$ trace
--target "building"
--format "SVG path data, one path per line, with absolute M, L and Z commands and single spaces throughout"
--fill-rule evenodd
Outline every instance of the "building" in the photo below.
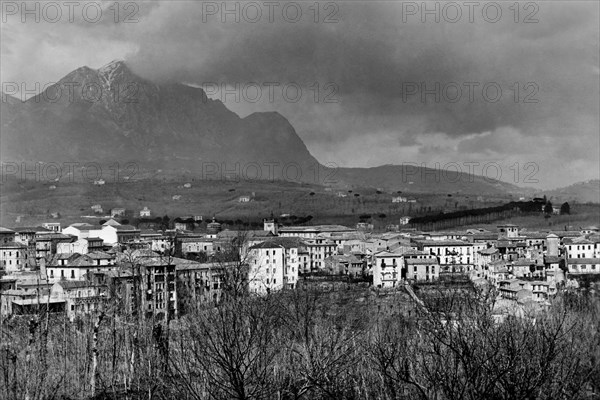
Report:
M 90 280 L 92 272 L 111 271 L 117 269 L 115 257 L 107 253 L 95 252 L 97 253 L 81 254 L 76 253 L 72 254 L 55 254 L 46 264 L 45 268 L 49 282 L 54 283 L 63 280 L 73 281 Z
M 596 274 L 600 273 L 600 258 L 571 258 L 567 260 L 567 265 L 569 274 Z
M 366 267 L 366 262 L 357 256 L 349 254 L 351 255 L 333 255 L 325 259 L 325 270 L 331 274 L 340 275 L 347 275 L 355 277 L 361 276 L 364 274 Z
M 7 228 L 0 227 L 0 244 L 15 242 L 15 231 L 12 230 Z
M 429 254 L 436 256 L 442 269 L 442 272 L 467 272 L 472 269 L 475 263 L 475 253 L 473 249 L 473 244 L 459 240 L 426 240 L 422 241 L 417 241 L 417 248 Z
M 77 316 L 91 313 L 98 310 L 101 310 L 108 299 L 107 287 L 97 285 L 88 280 L 82 280 L 78 281 L 61 281 L 54 283 L 51 289 L 50 298 L 54 300 L 64 301 L 66 314 L 71 321 Z
M 279 236 L 286 237 L 297 237 L 309 239 L 315 238 L 321 233 L 328 233 L 332 234 L 337 233 L 351 233 L 357 231 L 354 229 L 339 225 L 316 225 L 314 226 L 295 226 L 283 227 L 279 228 Z
M 263 230 L 271 232 L 274 236 L 278 236 L 278 225 L 274 218 L 271 217 L 271 218 L 263 220 Z
M 188 263 L 177 265 L 176 271 L 177 283 L 177 287 L 178 311 L 180 315 L 184 314 L 196 305 L 200 303 L 218 303 L 221 298 L 223 287 L 223 277 L 224 269 L 229 268 L 235 268 L 239 267 L 238 263 L 204 263 L 188 262 Z
M 147 206 L 143 206 L 145 207 L 141 210 L 140 209 L 139 216 L 142 218 L 147 218 L 151 217 L 151 211 Z
M 430 256 L 422 258 L 411 257 L 405 258 L 406 269 L 406 279 L 416 281 L 435 281 L 439 279 L 440 266 L 436 257 Z
M 374 258 L 372 271 L 373 277 L 373 286 L 379 288 L 393 288 L 399 285 L 402 280 L 406 277 L 406 272 L 403 254 L 386 251 L 381 251 L 374 254 Z
M 110 212 L 112 218 L 120 217 L 124 217 L 126 213 L 126 209 L 124 208 L 116 207 L 118 208 L 112 208 Z
M 103 250 L 103 246 L 104 244 L 102 238 L 91 238 L 91 237 L 79 239 L 72 237 L 70 241 L 66 241 L 57 243 L 56 253 L 72 253 L 87 254 L 92 252 L 101 251 Z
M 36 266 L 36 247 L 35 238 L 37 233 L 52 232 L 40 227 L 23 227 L 21 228 L 15 228 L 16 235 L 15 236 L 15 242 L 20 243 L 27 246 L 27 266 L 32 267 Z
M 112 218 L 111 218 L 102 224 L 102 226 L 118 226 L 123 225 L 114 219 Z
M 21 243 L 11 242 L 4 242 L 0 244 L 0 270 L 8 274 L 22 270 L 29 266 L 29 257 L 30 255 L 28 246 Z
M 323 269 L 325 266 L 325 259 L 337 253 L 338 246 L 335 242 L 325 237 L 316 237 L 318 238 L 304 240 L 304 244 L 309 256 L 309 267 L 310 271 L 317 271 Z
M 196 221 L 192 218 L 191 217 L 187 218 L 179 218 L 179 217 L 174 219 L 174 227 L 176 230 L 185 231 L 192 231 L 194 230 L 196 225 Z
M 74 223 L 64 229 L 62 232 L 65 235 L 69 235 L 74 236 L 80 239 L 85 238 L 92 236 L 98 236 L 103 226 L 96 225 L 92 225 L 87 223 Z
M 249 266 L 248 287 L 251 292 L 262 294 L 287 288 L 291 289 L 296 287 L 298 281 L 299 265 L 298 252 L 299 254 L 299 248 L 296 242 L 288 240 L 270 240 L 250 247 L 247 260 Z
M 203 237 L 205 236 L 193 236 L 189 237 L 177 237 L 177 244 L 180 250 L 183 255 L 195 254 L 204 253 L 208 256 L 214 255 L 215 251 L 215 241 L 218 239 Z
M 141 236 L 141 231 L 137 228 L 131 225 L 120 225 L 116 226 L 108 225 L 103 227 L 97 235 L 100 238 L 107 244 L 123 244 L 140 240 Z
M 519 237 L 519 228 L 517 225 L 511 224 L 502 224 L 504 225 L 499 225 L 497 226 L 498 234 L 498 238 L 499 240 L 506 239 L 515 239 Z
M 566 252 L 569 258 L 596 258 L 600 257 L 600 241 L 595 241 L 589 240 L 585 238 L 565 238 L 563 241 Z
M 57 222 L 52 222 L 48 223 L 45 223 L 41 226 L 44 228 L 50 231 L 56 232 L 59 233 L 61 232 L 61 223 Z
M 45 233 L 36 233 L 35 238 L 35 251 L 36 265 L 40 265 L 41 260 L 50 258 L 57 253 L 57 247 L 59 243 L 67 242 L 71 242 L 74 237 L 60 233 L 49 233 L 51 234 Z

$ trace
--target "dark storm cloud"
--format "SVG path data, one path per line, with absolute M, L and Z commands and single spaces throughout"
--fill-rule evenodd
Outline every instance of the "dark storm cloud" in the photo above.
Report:
M 140 39 L 140 50 L 133 61 L 143 73 L 163 78 L 199 82 L 297 82 L 306 86 L 313 82 L 334 82 L 339 88 L 339 96 L 347 114 L 382 116 L 381 129 L 397 124 L 403 115 L 418 115 L 427 121 L 424 128 L 428 132 L 443 132 L 455 136 L 487 131 L 506 125 L 529 130 L 541 119 L 555 116 L 557 112 L 570 113 L 575 101 L 577 110 L 592 113 L 597 109 L 597 54 L 597 16 L 592 13 L 588 4 L 541 3 L 537 15 L 539 23 L 516 25 L 509 14 L 494 25 L 478 17 L 473 24 L 465 20 L 457 23 L 422 23 L 416 15 L 403 22 L 400 3 L 387 3 L 339 2 L 338 24 L 313 23 L 309 17 L 294 24 L 283 21 L 250 23 L 222 23 L 215 17 L 203 24 L 201 9 L 166 10 L 164 5 L 156 10 L 155 19 L 164 19 L 159 35 Z M 420 95 L 422 89 L 435 90 L 436 84 L 451 91 L 437 102 L 433 94 L 425 95 L 425 105 Z M 496 85 L 502 89 L 502 99 L 494 103 L 485 97 L 482 89 L 485 84 L 493 84 L 488 91 L 494 98 Z M 418 94 L 403 97 L 403 93 L 413 83 L 421 84 Z M 462 91 L 461 99 L 455 103 L 452 90 L 455 82 Z M 527 95 L 539 102 L 523 106 L 522 102 Z M 515 99 L 514 84 L 521 84 L 519 97 Z M 473 102 L 467 99 L 471 87 L 474 91 Z M 471 81 L 475 86 L 464 86 Z
M 221 13 L 206 16 L 206 5 L 223 3 L 174 1 L 141 3 L 138 24 L 80 24 L 64 27 L 55 34 L 63 43 L 33 26 L 27 26 L 29 36 L 8 35 L 16 43 L 1 51 L 4 57 L 18 45 L 31 51 L 13 53 L 14 74 L 42 74 L 37 66 L 45 62 L 56 78 L 85 63 L 97 67 L 116 57 L 125 57 L 136 72 L 148 78 L 163 81 L 181 81 L 198 85 L 209 82 L 232 85 L 253 82 L 299 83 L 308 94 L 312 85 L 336 84 L 335 103 L 314 102 L 310 95 L 292 103 L 276 95 L 275 100 L 245 103 L 224 99 L 227 106 L 243 115 L 256 111 L 277 110 L 290 120 L 311 151 L 323 162 L 331 160 L 348 165 L 369 165 L 450 158 L 457 161 L 473 158 L 524 156 L 543 159 L 552 154 L 564 164 L 589 165 L 588 174 L 597 174 L 598 158 L 585 150 L 562 155 L 556 149 L 575 136 L 590 149 L 598 149 L 599 103 L 598 2 L 537 2 L 536 23 L 522 23 L 528 12 L 520 3 L 519 23 L 515 23 L 508 3 L 502 3 L 503 17 L 494 24 L 483 19 L 480 11 L 485 3 L 480 4 L 472 24 L 465 14 L 458 23 L 428 21 L 422 24 L 419 14 L 403 20 L 402 2 L 337 2 L 336 23 L 323 23 L 326 3 L 320 3 L 319 23 L 313 22 L 312 2 L 299 3 L 304 14 L 298 23 L 289 23 L 278 10 L 272 23 L 264 15 L 257 23 L 221 21 Z M 453 84 L 462 89 L 460 101 L 453 102 L 443 95 L 437 102 L 433 93 L 421 98 L 421 89 L 435 90 L 436 84 L 451 97 Z M 498 102 L 484 97 L 481 89 L 488 83 L 492 97 L 496 86 L 503 91 Z M 417 94 L 407 95 L 407 89 L 420 84 Z M 576 179 L 566 167 L 562 179 Z M 47 56 L 58 49 L 62 58 Z M 230 7 L 247 5 L 228 1 Z M 90 41 L 98 44 L 94 48 L 85 45 Z M 475 88 L 470 102 L 469 87 Z M 520 89 L 515 99 L 515 83 Z M 48 48 L 39 52 L 40 43 Z M 364 153 L 368 142 L 368 158 Z

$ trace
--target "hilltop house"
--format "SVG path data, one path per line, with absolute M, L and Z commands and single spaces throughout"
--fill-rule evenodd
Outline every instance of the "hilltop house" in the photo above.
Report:
M 125 216 L 126 210 L 125 208 L 112 208 L 111 211 L 111 217 L 115 218 L 116 217 L 121 217 Z

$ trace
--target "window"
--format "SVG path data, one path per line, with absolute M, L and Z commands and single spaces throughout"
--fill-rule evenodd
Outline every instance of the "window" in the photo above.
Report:
M 71 270 L 71 278 L 75 278 L 75 275 L 74 270 Z

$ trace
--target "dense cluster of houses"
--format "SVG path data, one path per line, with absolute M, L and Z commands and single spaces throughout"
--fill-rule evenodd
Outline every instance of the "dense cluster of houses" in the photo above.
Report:
M 42 307 L 51 311 L 65 312 L 72 318 L 98 309 L 108 301 L 117 299 L 124 309 L 156 316 L 172 317 L 184 312 L 192 301 L 211 302 L 220 299 L 228 268 L 243 270 L 245 286 L 252 292 L 261 294 L 284 289 L 294 289 L 305 274 L 342 275 L 359 280 L 371 281 L 374 288 L 385 290 L 398 287 L 408 282 L 432 282 L 461 273 L 477 283 L 494 284 L 505 299 L 543 301 L 556 293 L 561 284 L 574 276 L 586 274 L 600 274 L 600 235 L 596 226 L 570 231 L 533 232 L 508 224 L 498 226 L 496 232 L 474 229 L 452 232 L 421 232 L 409 229 L 383 233 L 368 233 L 362 230 L 338 225 L 281 226 L 271 217 L 264 220 L 263 230 L 235 231 L 224 229 L 213 219 L 202 232 L 189 231 L 187 225 L 180 224 L 167 231 L 142 229 L 110 219 L 100 226 L 77 222 L 62 229 L 55 223 L 43 227 L 0 228 L 0 311 L 3 316 L 29 313 Z

